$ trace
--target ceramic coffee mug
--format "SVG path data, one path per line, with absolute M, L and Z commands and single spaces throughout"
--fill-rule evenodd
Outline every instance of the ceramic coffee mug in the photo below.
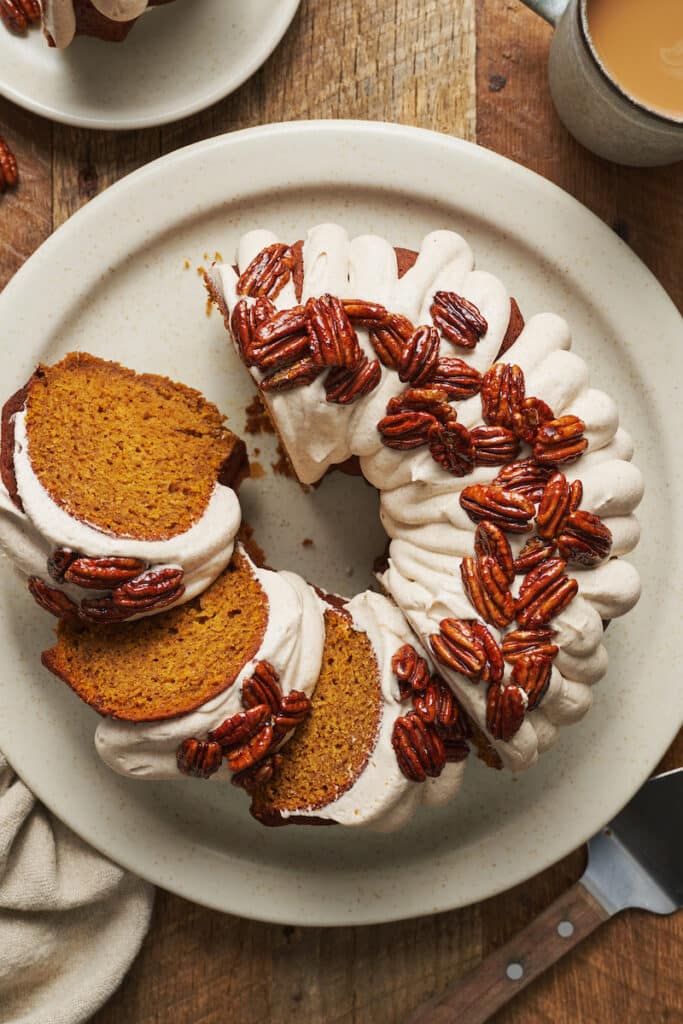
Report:
M 600 156 L 620 163 L 637 166 L 651 166 L 672 163 L 683 158 L 683 116 L 668 116 L 653 110 L 639 100 L 627 95 L 622 86 L 609 75 L 596 50 L 589 32 L 587 14 L 588 0 L 521 0 L 529 7 L 556 27 L 549 57 L 549 79 L 552 98 L 561 119 L 569 131 L 586 147 Z

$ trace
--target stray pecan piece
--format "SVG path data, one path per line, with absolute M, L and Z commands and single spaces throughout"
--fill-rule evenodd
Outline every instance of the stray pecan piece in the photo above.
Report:
M 480 558 L 486 555 L 491 556 L 499 565 L 503 571 L 508 584 L 514 579 L 515 573 L 512 553 L 509 542 L 501 529 L 491 521 L 483 520 L 477 526 L 475 533 L 474 546 L 475 554 Z
M 392 743 L 400 769 L 409 780 L 422 783 L 427 777 L 439 777 L 446 763 L 446 755 L 443 742 L 435 730 L 426 724 L 417 712 L 411 711 L 407 715 L 398 717 L 394 724 L 392 735 Z
M 188 738 L 179 745 L 176 755 L 177 764 L 180 771 L 186 775 L 207 779 L 217 772 L 221 765 L 223 752 L 219 743 L 208 741 L 202 741 L 195 738 Z
M 363 354 L 355 368 L 333 367 L 328 373 L 324 383 L 327 401 L 344 405 L 349 404 L 370 393 L 379 385 L 381 378 L 381 366 L 377 359 L 370 361 Z
M 518 492 L 495 485 L 475 484 L 464 488 L 460 496 L 460 504 L 472 521 L 476 523 L 486 519 L 505 531 L 519 533 L 528 532 L 531 528 L 530 520 L 533 516 L 535 511 L 533 503 L 523 495 Z
M 612 535 L 610 530 L 598 516 L 583 510 L 575 510 L 568 515 L 557 538 L 558 549 L 562 557 L 568 561 L 587 567 L 592 567 L 608 557 L 612 546 Z
M 507 742 L 516 734 L 523 722 L 528 702 L 527 694 L 519 685 L 509 684 L 503 688 L 497 685 L 489 687 L 487 699 L 486 718 L 486 724 L 489 731 L 495 739 Z
M 572 415 L 567 415 L 543 423 L 537 432 L 533 449 L 533 456 L 536 461 L 545 464 L 569 463 L 578 459 L 588 446 L 588 441 L 584 436 L 585 424 L 579 417 Z
M 369 337 L 382 364 L 391 369 L 397 369 L 403 349 L 414 332 L 414 328 L 411 322 L 405 317 L 399 314 L 388 314 L 384 320 L 370 328 Z
M 0 137 L 0 193 L 4 192 L 6 188 L 15 186 L 18 181 L 18 168 L 16 158 L 4 138 Z M 0 0 L 0 4 L 4 1 Z M 5 4 L 8 1 L 4 0 Z
M 475 347 L 478 342 L 488 329 L 488 325 L 477 306 L 452 291 L 437 291 L 430 307 L 430 313 L 435 325 L 446 339 L 454 345 L 470 349 Z
M 555 471 L 552 465 L 546 466 L 536 462 L 532 459 L 524 459 L 505 466 L 500 470 L 493 483 L 507 489 L 516 491 L 535 502 L 540 502 L 546 484 Z
M 508 428 L 496 425 L 486 425 L 474 428 L 471 432 L 471 436 L 475 454 L 476 463 L 482 465 L 500 465 L 513 461 L 519 453 L 520 443 L 515 434 Z
M 275 243 L 264 248 L 251 262 L 238 279 L 236 287 L 237 294 L 253 297 L 264 296 L 274 300 L 290 279 L 295 260 L 295 254 L 292 248 L 281 243 Z

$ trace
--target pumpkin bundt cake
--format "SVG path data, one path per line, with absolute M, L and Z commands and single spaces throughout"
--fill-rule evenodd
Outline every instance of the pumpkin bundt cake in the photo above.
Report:
M 87 35 L 111 42 L 120 42 L 124 40 L 139 17 L 152 7 L 172 2 L 172 0 L 41 0 L 44 32 L 50 46 L 62 49 L 70 45 L 76 35 Z
M 147 615 L 194 598 L 215 579 L 229 563 L 242 514 L 234 488 L 248 469 L 244 443 L 225 427 L 220 412 L 196 391 L 157 375 L 141 374 L 86 354 L 70 354 L 54 367 L 40 365 L 27 383 L 3 408 L 0 467 L 0 544 L 28 579 L 29 589 L 38 603 L 57 616 L 78 623 L 110 624 Z
M 395 248 L 383 238 L 367 235 L 351 239 L 340 226 L 325 224 L 311 229 L 304 241 L 288 243 L 263 230 L 250 231 L 239 242 L 236 265 L 214 265 L 206 274 L 207 289 L 223 314 L 237 350 L 256 383 L 299 481 L 312 485 L 331 468 L 357 458 L 364 477 L 380 491 L 381 519 L 390 539 L 387 568 L 379 577 L 472 721 L 472 737 L 489 764 L 519 770 L 528 767 L 555 739 L 559 728 L 582 717 L 592 702 L 592 686 L 607 670 L 603 623 L 628 611 L 639 598 L 638 572 L 622 558 L 639 542 L 639 527 L 633 513 L 642 495 L 642 476 L 631 463 L 633 447 L 610 396 L 590 386 L 587 364 L 572 351 L 568 325 L 554 314 L 535 314 L 527 324 L 502 283 L 491 274 L 474 270 L 470 246 L 453 231 L 433 231 L 416 252 Z M 290 811 L 307 790 L 293 761 L 314 727 L 313 716 L 293 747 L 285 783 L 273 776 L 258 803 Z M 406 727 L 400 726 L 394 735 L 406 766 Z

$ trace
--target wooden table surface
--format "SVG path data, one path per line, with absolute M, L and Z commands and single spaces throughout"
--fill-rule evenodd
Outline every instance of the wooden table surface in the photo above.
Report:
M 571 139 L 554 114 L 545 81 L 550 28 L 514 0 L 306 0 L 277 52 L 241 90 L 204 113 L 166 128 L 113 135 L 53 125 L 0 100 L 0 134 L 8 139 L 20 161 L 21 187 L 0 199 L 0 288 L 53 230 L 110 183 L 150 160 L 187 143 L 235 129 L 287 119 L 344 117 L 396 121 L 462 136 L 511 157 L 559 184 L 589 207 L 628 242 L 682 307 L 683 165 L 655 170 L 620 168 L 592 156 Z M 209 911 L 159 890 L 152 927 L 142 951 L 120 990 L 93 1019 L 96 1024 L 199 1024 L 275 1022 L 396 1022 L 511 936 L 581 874 L 585 854 L 579 850 L 539 876 L 485 903 L 453 912 L 385 926 L 328 930 L 263 925 Z M 683 1020 L 683 916 L 657 919 L 635 911 L 616 918 L 494 1018 L 497 1024 L 674 1022 Z M 665 767 L 683 764 L 683 735 L 665 757 Z

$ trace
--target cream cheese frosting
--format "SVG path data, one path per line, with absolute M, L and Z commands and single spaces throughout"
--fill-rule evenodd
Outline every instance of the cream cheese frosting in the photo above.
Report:
M 171 606 L 190 600 L 206 589 L 230 562 L 241 519 L 240 505 L 235 492 L 229 487 L 216 483 L 206 508 L 201 516 L 188 530 L 162 541 L 142 541 L 113 536 L 71 516 L 53 500 L 36 475 L 31 463 L 24 410 L 14 415 L 14 466 L 18 491 L 23 507 L 23 512 L 14 503 L 0 481 L 0 547 L 23 575 L 41 578 L 52 587 L 62 590 L 77 603 L 84 597 L 95 597 L 106 591 L 84 590 L 70 583 L 58 583 L 49 576 L 47 565 L 49 556 L 58 548 L 69 548 L 86 557 L 119 556 L 138 558 L 152 568 L 175 567 L 183 569 L 184 594 Z M 153 610 L 130 618 L 138 618 L 145 614 L 154 614 Z
M 616 405 L 607 394 L 590 386 L 587 363 L 571 350 L 571 335 L 566 321 L 548 312 L 533 316 L 500 361 L 519 364 L 526 377 L 527 392 L 550 404 L 556 416 L 572 414 L 584 420 L 588 449 L 577 463 L 562 468 L 569 481 L 579 477 L 585 486 L 581 508 L 600 516 L 613 535 L 611 557 L 593 569 L 570 568 L 580 593 L 552 623 L 560 652 L 554 663 L 551 682 L 540 708 L 527 714 L 521 727 L 509 742 L 493 741 L 505 765 L 516 771 L 527 767 L 556 739 L 558 728 L 580 718 L 592 703 L 592 686 L 607 670 L 602 621 L 622 615 L 636 603 L 641 589 L 637 571 L 620 557 L 635 548 L 640 527 L 633 513 L 643 494 L 642 474 L 630 462 L 634 448 L 628 434 L 619 425 Z M 475 526 L 458 501 L 464 486 L 492 481 L 501 467 L 478 466 L 464 479 L 447 473 L 425 448 L 397 452 L 383 445 L 377 426 L 390 399 L 406 389 L 395 371 L 382 367 L 380 384 L 370 394 L 347 406 L 328 403 L 322 377 L 298 389 L 263 396 L 301 483 L 317 482 L 330 466 L 357 454 L 365 478 L 380 491 L 380 516 L 391 541 L 389 567 L 380 579 L 426 647 L 444 617 L 472 619 L 475 612 L 464 592 L 460 576 L 460 561 L 473 553 Z M 399 280 L 395 251 L 389 241 L 369 234 L 351 239 L 338 225 L 322 224 L 310 229 L 303 243 L 303 300 L 325 293 L 376 302 L 418 324 L 431 322 L 429 308 L 437 290 L 454 291 L 476 305 L 487 322 L 487 329 L 474 349 L 456 348 L 442 336 L 441 355 L 456 356 L 483 373 L 495 362 L 510 318 L 510 295 L 496 276 L 474 269 L 473 253 L 464 239 L 452 231 L 434 231 L 423 239 L 415 264 Z M 472 718 L 486 732 L 486 688 L 441 665 L 440 670 Z M 229 264 L 213 266 L 209 280 L 231 313 L 237 301 L 237 273 Z M 262 229 L 246 233 L 237 246 L 240 273 L 264 247 L 283 240 Z M 483 424 L 480 395 L 453 403 L 460 422 L 470 429 Z M 274 301 L 279 310 L 297 303 L 291 279 Z M 376 356 L 366 330 L 357 328 L 361 348 L 371 360 Z M 517 554 L 525 539 L 511 537 L 512 553 Z M 250 369 L 256 382 L 262 378 L 257 368 Z M 503 634 L 489 627 L 497 641 Z
M 56 48 L 67 48 L 73 40 L 76 33 L 76 17 L 74 0 L 42 0 L 45 27 L 54 42 Z M 122 22 L 134 20 L 146 11 L 150 0 L 91 0 L 93 7 L 103 15 L 113 21 Z

